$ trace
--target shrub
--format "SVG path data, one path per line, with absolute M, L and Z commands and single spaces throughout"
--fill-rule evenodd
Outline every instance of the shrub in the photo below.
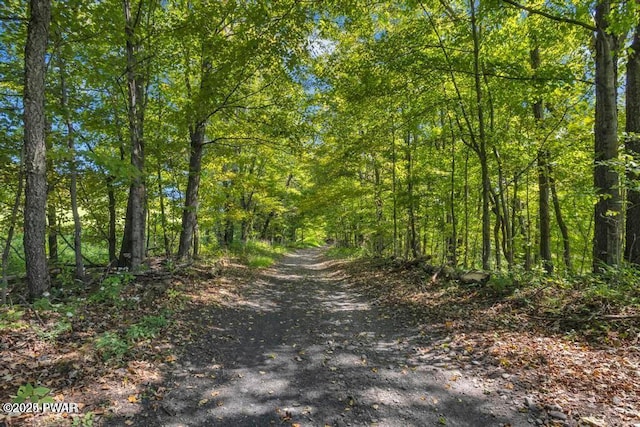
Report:
M 128 351 L 129 347 L 128 343 L 119 336 L 118 334 L 110 332 L 106 332 L 97 338 L 94 345 L 96 349 L 102 356 L 105 361 L 113 359 L 117 360 L 121 360 Z

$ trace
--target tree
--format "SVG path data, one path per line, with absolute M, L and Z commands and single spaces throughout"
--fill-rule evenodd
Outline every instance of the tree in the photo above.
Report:
M 620 259 L 621 237 L 621 202 L 619 186 L 619 177 L 614 163 L 618 157 L 618 123 L 616 99 L 616 79 L 617 73 L 615 60 L 616 44 L 616 36 L 610 32 L 609 19 L 611 6 L 609 0 L 599 0 L 596 5 L 595 18 L 596 25 L 595 40 L 595 83 L 596 103 L 594 131 L 595 135 L 595 153 L 594 184 L 598 198 L 595 206 L 594 217 L 593 265 L 594 271 L 600 271 L 603 265 L 610 266 L 618 265 Z
M 133 271 L 138 270 L 145 256 L 145 236 L 146 214 L 145 204 L 146 200 L 144 136 L 144 123 L 146 103 L 146 90 L 142 66 L 139 56 L 141 47 L 140 34 L 136 34 L 136 30 L 139 31 L 144 14 L 144 6 L 145 0 L 139 0 L 133 6 L 130 0 L 123 1 L 125 23 L 126 57 L 127 109 L 129 129 L 131 164 L 134 170 L 130 185 L 124 234 L 120 257 L 120 265 L 129 267 Z
M 200 181 L 205 146 L 216 141 L 229 139 L 252 140 L 252 135 L 237 136 L 221 135 L 214 129 L 207 131 L 216 136 L 206 142 L 207 126 L 225 112 L 225 121 L 233 121 L 245 110 L 268 108 L 272 103 L 261 104 L 258 99 L 265 92 L 274 94 L 271 88 L 278 79 L 289 80 L 286 70 L 290 65 L 285 62 L 286 56 L 298 49 L 298 44 L 304 35 L 305 9 L 296 2 L 281 2 L 268 5 L 260 3 L 239 5 L 233 2 L 218 4 L 216 8 L 207 7 L 203 9 L 194 6 L 195 18 L 201 24 L 192 28 L 193 33 L 184 34 L 181 42 L 184 54 L 183 78 L 185 85 L 187 102 L 184 109 L 189 135 L 189 167 L 178 253 L 178 258 L 188 258 L 193 252 L 198 219 Z M 195 57 L 197 61 L 195 73 L 192 65 Z
M 46 68 L 45 59 L 51 15 L 50 0 L 30 0 L 29 19 L 25 51 L 24 120 L 25 168 L 26 182 L 25 191 L 24 238 L 27 278 L 30 297 L 36 299 L 49 289 L 50 281 L 45 248 L 47 186 L 46 179 L 45 116 L 45 80 Z
M 539 195 L 539 221 L 540 239 L 539 252 L 543 265 L 544 270 L 550 274 L 553 272 L 553 264 L 551 258 L 551 238 L 550 223 L 549 192 L 550 188 L 548 172 L 549 154 L 547 149 L 539 149 L 537 156 L 538 179 Z M 533 105 L 533 112 L 537 123 L 539 123 L 540 128 L 543 128 L 544 114 L 543 100 L 539 99 Z M 540 55 L 539 48 L 536 44 L 531 51 L 531 65 L 534 72 L 540 67 Z
M 74 135 L 75 131 L 72 122 L 69 104 L 69 96 L 67 84 L 67 75 L 65 59 L 60 57 L 58 65 L 60 77 L 60 105 L 64 122 L 66 127 L 67 139 L 69 174 L 69 191 L 74 228 L 74 239 L 75 277 L 80 280 L 84 280 L 84 263 L 82 251 L 82 225 L 78 205 L 77 177 L 78 179 L 75 139 Z
M 627 261 L 634 264 L 640 264 L 640 186 L 637 162 L 640 161 L 640 25 L 636 25 L 627 64 L 626 87 L 626 123 L 625 130 L 627 134 L 625 144 L 628 153 L 632 158 L 635 164 L 628 168 L 627 177 L 629 184 L 627 192 L 627 199 L 625 249 L 624 256 Z

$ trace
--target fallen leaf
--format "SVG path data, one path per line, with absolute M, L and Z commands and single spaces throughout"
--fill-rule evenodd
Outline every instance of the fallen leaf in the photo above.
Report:
M 131 403 L 137 403 L 139 401 L 136 395 L 129 395 L 128 397 L 128 401 Z
M 606 422 L 607 421 L 601 420 L 592 416 L 587 416 L 589 417 L 581 417 L 580 422 L 589 426 L 594 427 L 605 427 L 607 426 Z

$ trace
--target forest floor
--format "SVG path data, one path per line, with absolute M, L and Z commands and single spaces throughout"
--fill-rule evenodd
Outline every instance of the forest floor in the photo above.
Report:
M 221 270 L 198 266 L 176 271 L 160 295 L 149 294 L 154 284 L 140 280 L 118 301 L 127 302 L 105 310 L 105 305 L 86 305 L 72 313 L 71 327 L 53 336 L 33 331 L 50 331 L 65 313 L 30 310 L 13 327 L 0 329 L 0 401 L 9 402 L 19 385 L 29 382 L 47 386 L 56 401 L 79 402 L 81 414 L 0 415 L 6 425 L 262 426 L 266 425 L 319 426 L 375 425 L 384 426 L 522 426 L 535 425 L 640 426 L 640 352 L 637 341 L 613 337 L 596 345 L 580 336 L 559 331 L 545 319 L 533 317 L 511 300 L 484 296 L 477 290 L 454 291 L 451 287 L 428 282 L 415 270 L 361 261 L 352 262 L 327 259 L 323 249 L 305 249 L 286 256 L 271 268 L 255 270 L 230 262 Z M 166 315 L 170 322 L 158 333 L 143 334 L 150 320 Z M 107 343 L 96 348 L 96 335 Z M 117 352 L 126 336 L 126 351 Z

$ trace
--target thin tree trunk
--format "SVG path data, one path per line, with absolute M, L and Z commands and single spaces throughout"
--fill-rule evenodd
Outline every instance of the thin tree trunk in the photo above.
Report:
M 456 163 L 455 159 L 456 153 L 456 139 L 454 133 L 453 124 L 449 116 L 449 123 L 451 135 L 451 173 L 450 180 L 449 203 L 449 213 L 448 218 L 450 221 L 452 227 L 452 231 L 449 245 L 448 246 L 448 260 L 454 268 L 456 267 L 458 262 L 457 254 L 458 250 L 458 240 L 457 219 L 455 207 L 455 181 Z M 444 128 L 444 118 L 441 122 Z
M 627 65 L 626 104 L 626 127 L 627 137 L 625 143 L 627 151 L 636 161 L 640 161 L 640 23 L 635 29 L 634 36 Z M 627 173 L 627 179 L 631 184 L 627 190 L 627 200 L 628 206 L 626 215 L 625 260 L 636 265 L 640 264 L 640 192 L 637 188 L 640 184 L 640 176 L 636 171 L 629 169 Z
M 250 192 L 246 197 L 244 193 L 241 198 L 241 205 L 244 211 L 246 216 L 242 219 L 241 224 L 241 242 L 246 243 L 249 237 L 252 227 L 253 219 L 252 221 L 253 213 L 252 215 L 253 197 L 254 193 Z M 253 174 L 253 167 L 249 172 L 249 174 Z
M 200 236 L 199 227 L 197 222 L 197 218 L 196 217 L 196 222 L 194 227 L 193 236 L 193 259 L 197 259 L 199 255 L 200 243 Z
M 21 154 L 20 163 L 20 167 L 18 175 L 18 184 L 16 194 L 9 221 L 9 226 L 6 243 L 3 249 L 2 256 L 2 270 L 3 274 L 2 279 L 2 305 L 6 304 L 8 285 L 8 277 L 7 273 L 8 267 L 8 262 L 16 225 L 24 184 L 22 156 Z
M 620 260 L 621 226 L 621 201 L 619 189 L 619 177 L 614 165 L 610 163 L 618 157 L 616 89 L 616 65 L 614 59 L 614 54 L 616 47 L 616 40 L 614 35 L 609 34 L 609 26 L 610 2 L 606 0 L 601 0 L 596 4 L 595 20 L 597 29 L 596 34 L 595 62 L 596 66 L 595 83 L 596 101 L 595 124 L 594 128 L 595 138 L 595 153 L 594 184 L 598 197 L 594 212 L 593 268 L 596 272 L 601 271 L 603 265 L 614 266 L 618 264 Z
M 547 150 L 539 150 L 537 159 L 539 199 L 538 209 L 539 225 L 539 254 L 544 270 L 547 274 L 552 274 L 554 269 L 551 250 L 551 238 L 550 215 L 549 198 L 548 161 L 549 156 Z
M 374 238 L 374 254 L 377 256 L 382 256 L 385 245 L 384 239 L 384 235 L 382 231 L 383 227 L 383 203 L 381 174 L 377 159 L 374 154 L 373 162 L 374 174 L 374 200 L 376 215 L 376 230 Z
M 547 175 L 553 203 L 556 220 L 561 232 L 563 244 L 563 257 L 566 268 L 569 272 L 573 271 L 571 256 L 570 241 L 568 228 L 562 215 L 561 208 L 556 190 L 555 179 L 554 179 L 550 169 L 550 165 L 548 165 Z
M 47 235 L 48 259 L 50 264 L 56 264 L 59 258 L 58 253 L 58 235 L 59 231 L 56 205 L 53 201 L 53 197 L 56 189 L 56 179 L 53 159 L 52 156 L 47 156 L 46 164 L 47 174 Z M 45 147 L 47 152 L 51 152 L 53 145 L 52 138 L 50 137 L 52 124 L 51 121 L 46 121 L 45 128 Z
M 224 244 L 226 248 L 230 247 L 234 240 L 234 233 L 235 229 L 233 221 L 229 219 L 227 219 L 225 224 L 224 239 Z M 283 232 L 283 236 L 284 238 L 284 234 Z
M 538 213 L 539 217 L 539 254 L 544 270 L 547 274 L 552 274 L 554 268 L 552 260 L 551 245 L 551 232 L 550 219 L 549 196 L 549 181 L 548 177 L 549 165 L 549 151 L 543 148 L 539 148 L 537 155 L 537 164 L 539 195 Z M 538 129 L 542 130 L 544 126 L 544 118 L 543 101 L 539 98 L 533 105 L 533 112 L 536 124 Z M 535 46 L 530 52 L 530 62 L 535 74 L 540 65 L 540 56 L 539 47 Z
M 167 232 L 167 223 L 166 214 L 162 181 L 161 168 L 159 167 L 157 172 L 158 184 L 159 198 L 161 214 L 161 224 L 163 236 L 163 240 L 165 256 L 169 257 L 171 253 L 170 248 L 170 243 Z
M 508 199 L 507 188 L 505 188 L 505 181 L 503 173 L 502 162 L 498 151 L 494 146 L 493 152 L 496 159 L 498 172 L 498 194 L 493 196 L 496 206 L 497 218 L 499 215 L 501 224 L 500 227 L 503 236 L 502 247 L 503 252 L 507 261 L 509 271 L 513 268 L 514 260 L 513 237 L 511 228 L 508 204 Z M 495 250 L 498 251 L 498 245 Z
M 514 264 L 517 254 L 517 247 L 516 249 L 518 230 L 518 204 L 519 178 L 519 174 L 515 172 L 513 180 L 513 196 L 511 200 L 510 207 L 511 211 L 510 214 L 510 218 L 512 242 L 512 247 L 514 259 Z
M 57 263 L 59 257 L 58 254 L 58 223 L 56 205 L 50 196 L 54 190 L 54 185 L 47 185 L 47 192 L 48 196 L 47 199 L 48 203 L 47 204 L 47 244 L 49 251 L 48 256 L 49 262 L 53 264 Z M 47 168 L 49 171 L 53 167 L 53 163 L 47 159 Z
M 145 212 L 146 226 L 146 230 L 145 237 L 146 235 L 145 248 L 145 258 L 149 256 L 149 248 L 151 248 L 154 246 L 150 246 L 155 242 L 155 236 L 152 243 L 152 231 L 155 235 L 155 230 L 152 230 L 151 225 L 151 215 L 150 211 L 148 207 L 149 204 L 148 193 L 145 199 Z
M 30 0 L 28 30 L 25 49 L 25 78 L 23 103 L 24 107 L 24 136 L 26 184 L 25 188 L 24 241 L 27 281 L 30 298 L 36 299 L 51 287 L 45 248 L 47 187 L 46 176 L 45 115 L 45 78 L 46 70 L 45 59 L 51 15 L 50 0 Z
M 498 204 L 496 202 L 494 211 L 496 215 L 496 220 L 493 231 L 494 235 L 495 249 L 496 247 L 495 254 L 495 267 L 497 271 L 500 271 L 502 265 L 501 252 L 499 249 L 501 245 L 500 238 L 500 232 L 502 220 L 502 217 L 500 213 Z
M 528 226 L 528 222 L 523 212 L 524 209 L 526 209 L 526 204 L 523 208 L 523 204 L 518 198 L 515 203 L 517 204 L 518 214 L 518 222 L 521 236 L 523 240 L 524 254 L 524 266 L 525 271 L 530 271 L 532 267 L 531 244 L 530 239 L 530 235 Z
M 479 141 L 478 154 L 481 165 L 482 193 L 482 267 L 485 271 L 490 269 L 491 241 L 490 206 L 490 190 L 491 190 L 486 147 L 486 136 L 484 118 L 483 102 L 480 69 L 480 37 L 476 14 L 476 6 L 473 0 L 472 0 L 470 6 L 473 43 L 474 71 L 477 112 L 478 126 L 478 137 Z
M 416 259 L 419 255 L 419 250 L 416 235 L 415 213 L 414 202 L 413 186 L 412 163 L 412 151 L 411 134 L 408 130 L 406 143 L 407 145 L 406 158 L 407 164 L 406 168 L 407 176 L 408 208 L 408 240 L 410 247 L 412 256 Z
M 464 177 L 464 222 L 465 226 L 464 237 L 464 248 L 463 267 L 468 268 L 468 257 L 470 249 L 469 244 L 469 199 L 470 195 L 469 188 L 469 167 L 468 169 L 469 152 L 467 149 L 465 152 Z
M 109 260 L 112 264 L 119 261 L 117 253 L 117 199 L 115 193 L 115 188 L 114 184 L 116 179 L 114 175 L 108 175 L 105 180 L 107 188 L 108 198 L 109 223 L 108 240 Z M 122 125 L 120 121 L 115 99 L 112 96 L 113 115 L 119 144 L 120 161 L 125 162 L 125 140 L 122 131 Z M 125 221 L 125 227 L 130 221 L 127 203 L 127 211 Z M 126 251 L 122 247 L 120 251 L 130 253 L 130 246 Z M 121 267 L 127 264 L 119 262 Z
M 393 257 L 396 258 L 398 257 L 398 241 L 397 206 L 397 192 L 396 161 L 397 163 L 396 155 L 395 130 L 392 122 L 392 186 L 393 208 Z
M 74 245 L 75 267 L 75 277 L 79 280 L 84 280 L 84 263 L 82 255 L 82 226 L 78 208 L 77 191 L 77 172 L 75 154 L 74 130 L 71 120 L 68 102 L 68 93 L 66 83 L 66 69 L 64 60 L 60 59 L 59 63 L 61 92 L 61 110 L 63 111 L 65 123 L 67 130 L 67 146 L 68 148 L 70 181 L 69 188 L 71 203 L 71 207 L 74 225 Z
M 260 233 L 260 239 L 265 240 L 267 240 L 268 236 L 268 232 L 269 226 L 271 221 L 275 215 L 275 211 L 271 211 L 266 217 Z
M 108 234 L 108 241 L 109 261 L 111 263 L 117 260 L 117 253 L 116 246 L 117 242 L 116 235 L 116 199 L 114 185 L 115 176 L 108 175 L 106 179 L 108 198 L 109 225 Z

